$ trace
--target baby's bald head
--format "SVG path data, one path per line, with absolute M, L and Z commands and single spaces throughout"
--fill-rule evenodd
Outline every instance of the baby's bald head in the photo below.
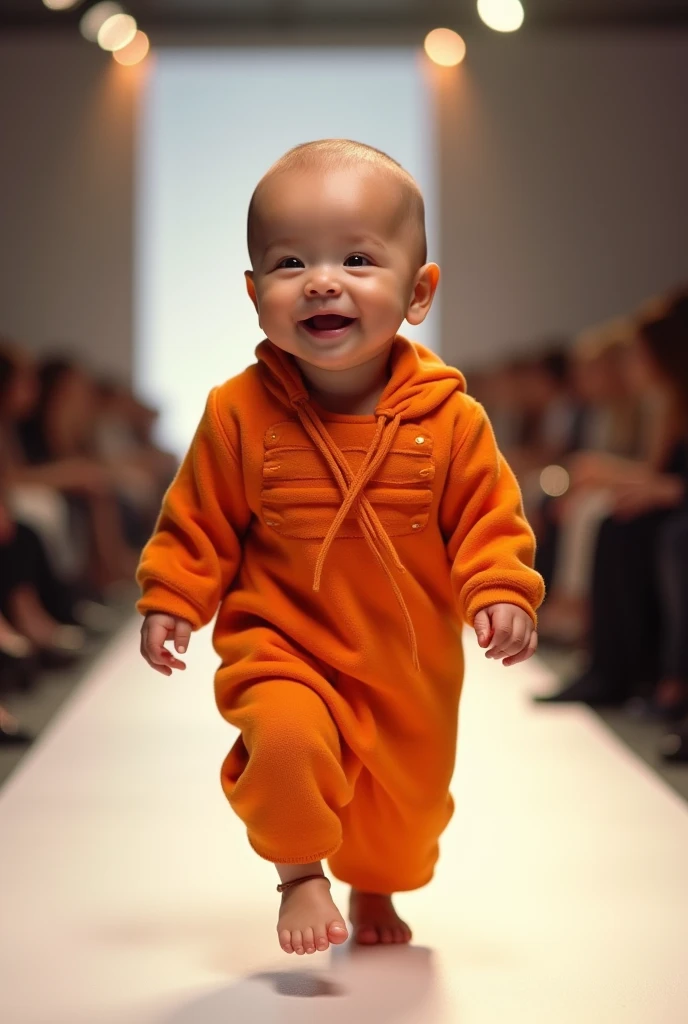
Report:
M 253 265 L 264 243 L 265 229 L 265 199 L 279 185 L 288 186 L 288 178 L 294 174 L 325 176 L 329 173 L 349 172 L 355 175 L 367 174 L 378 179 L 381 189 L 394 198 L 394 214 L 391 228 L 408 232 L 408 245 L 414 262 L 418 269 L 426 263 L 427 253 L 424 201 L 418 185 L 413 178 L 399 163 L 383 152 L 368 145 L 343 139 L 326 139 L 300 145 L 290 150 L 274 164 L 260 181 L 254 192 L 249 205 L 247 234 L 249 254 Z

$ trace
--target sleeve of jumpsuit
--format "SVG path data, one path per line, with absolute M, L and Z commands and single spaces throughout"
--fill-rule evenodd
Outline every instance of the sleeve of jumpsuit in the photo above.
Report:
M 154 532 L 143 551 L 136 577 L 143 593 L 136 607 L 143 614 L 158 611 L 186 619 L 197 629 L 209 623 L 236 575 L 241 559 L 241 536 L 250 521 L 240 464 L 218 414 L 218 389 L 214 389 L 209 396 L 204 413 L 186 457 L 165 496 Z
M 452 583 L 458 610 L 465 622 L 472 626 L 477 612 L 495 603 L 510 603 L 522 608 L 536 622 L 536 614 L 544 596 L 544 585 L 541 577 L 533 568 L 535 553 L 535 537 L 524 515 L 520 489 L 515 477 L 497 446 L 491 425 L 482 407 L 472 399 L 467 398 L 469 422 L 458 436 L 440 511 L 441 523 L 451 564 Z

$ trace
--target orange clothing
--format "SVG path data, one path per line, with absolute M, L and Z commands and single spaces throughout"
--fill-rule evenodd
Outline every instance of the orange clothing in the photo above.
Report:
M 487 605 L 509 601 L 534 616 L 544 593 L 541 579 L 532 568 L 535 540 L 523 516 L 518 485 L 499 452 L 483 409 L 465 393 L 464 377 L 433 354 L 399 337 L 392 348 L 389 381 L 374 417 L 334 415 L 313 405 L 295 361 L 267 341 L 258 348 L 258 364 L 212 391 L 192 446 L 167 494 L 155 532 L 144 551 L 138 573 L 141 612 L 162 611 L 189 620 L 196 629 L 209 622 L 219 607 L 213 642 L 222 662 L 215 678 L 219 711 L 242 731 L 222 770 L 223 787 L 259 855 L 277 862 L 306 863 L 328 857 L 334 874 L 359 888 L 382 892 L 419 887 L 432 877 L 439 836 L 451 817 L 450 781 L 454 765 L 458 710 L 463 672 L 461 626 Z

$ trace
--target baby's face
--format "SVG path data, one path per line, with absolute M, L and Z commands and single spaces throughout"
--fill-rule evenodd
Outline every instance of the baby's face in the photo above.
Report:
M 253 250 L 253 271 L 247 274 L 249 290 L 258 310 L 260 324 L 267 337 L 278 347 L 309 364 L 328 370 L 349 369 L 371 360 L 389 346 L 408 312 L 420 270 L 413 229 L 404 215 L 398 192 L 389 176 L 374 169 L 358 168 L 319 173 L 289 171 L 268 182 L 260 199 Z

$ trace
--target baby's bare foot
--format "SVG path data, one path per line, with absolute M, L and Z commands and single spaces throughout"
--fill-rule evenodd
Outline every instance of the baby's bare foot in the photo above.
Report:
M 345 923 L 332 898 L 325 878 L 311 880 L 283 893 L 277 929 L 280 944 L 283 950 L 288 953 L 295 952 L 299 955 L 312 954 L 318 951 L 326 951 L 331 944 L 342 944 L 348 937 L 348 931 Z
M 405 944 L 411 942 L 412 934 L 410 928 L 398 915 L 393 906 L 391 896 L 386 895 L 363 893 L 352 889 L 350 909 L 350 917 L 354 930 L 354 940 L 361 945 L 390 944 Z

